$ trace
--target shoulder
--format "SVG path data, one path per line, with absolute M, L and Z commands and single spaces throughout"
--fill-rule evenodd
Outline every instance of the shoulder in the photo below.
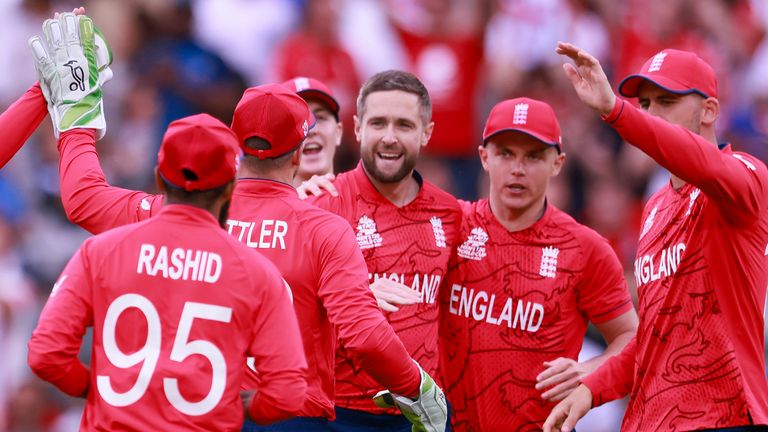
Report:
M 451 194 L 439 188 L 428 181 L 424 180 L 422 186 L 422 198 L 425 202 L 425 204 L 435 210 L 444 210 L 456 216 L 461 216 L 463 212 L 464 206 L 470 204 L 464 200 L 460 203 L 458 199 Z
M 612 250 L 609 241 L 595 230 L 575 220 L 572 216 L 553 206 L 552 221 L 562 229 L 571 233 L 578 244 L 587 251 L 598 250 L 604 252 Z

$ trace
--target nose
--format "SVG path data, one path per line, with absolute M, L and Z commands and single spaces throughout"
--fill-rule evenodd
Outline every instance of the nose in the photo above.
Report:
M 514 158 L 510 163 L 510 171 L 512 175 L 517 176 L 524 176 L 525 174 L 525 170 L 523 160 L 519 158 Z
M 382 137 L 382 143 L 387 144 L 396 144 L 398 140 L 394 129 L 394 125 L 389 125 L 384 132 L 384 134 Z

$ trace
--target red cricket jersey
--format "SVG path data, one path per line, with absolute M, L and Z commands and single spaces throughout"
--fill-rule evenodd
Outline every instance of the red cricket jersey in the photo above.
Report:
M 440 349 L 445 389 L 453 409 L 454 431 L 540 431 L 547 416 L 555 404 L 544 401 L 535 386 L 537 375 L 544 371 L 543 362 L 562 357 L 577 359 L 589 321 L 598 324 L 618 317 L 633 308 L 621 265 L 606 239 L 549 204 L 541 219 L 530 227 L 516 232 L 509 232 L 493 215 L 488 201 L 484 199 L 466 206 L 458 245 L 441 299 L 442 304 Z
M 350 228 L 344 220 L 299 199 L 295 190 L 289 185 L 268 180 L 240 179 L 237 183 L 230 209 L 227 228 L 231 235 L 248 246 L 257 249 L 274 263 L 293 292 L 294 305 L 300 326 L 309 368 L 307 376 L 307 401 L 299 416 L 334 418 L 334 355 L 337 335 L 346 347 L 383 387 L 402 394 L 414 394 L 419 384 L 419 372 L 379 309 L 369 287 L 363 258 Z M 164 197 L 108 186 L 99 165 L 91 131 L 77 130 L 64 133 L 59 141 L 62 202 L 67 214 L 73 222 L 94 233 L 119 225 L 149 218 L 161 207 Z M 252 375 L 248 382 L 256 382 Z
M 584 381 L 593 392 L 594 406 L 624 395 L 631 389 L 629 405 L 621 428 L 628 431 L 667 430 L 688 430 L 768 423 L 768 382 L 765 375 L 763 316 L 768 278 L 768 172 L 764 164 L 750 155 L 733 152 L 729 146 L 720 149 L 697 134 L 648 114 L 619 99 L 608 119 L 624 139 L 645 152 L 687 184 L 678 190 L 668 186 L 655 194 L 646 205 L 634 273 L 638 286 L 640 324 L 636 339 Z
M 39 83 L 36 83 L 0 115 L 0 131 L 3 137 L 3 143 L 0 147 L 0 169 L 4 166 L 18 151 L 35 131 L 48 113 L 46 102 L 43 96 Z
M 436 377 L 438 361 L 437 347 L 438 313 L 437 292 L 446 272 L 451 249 L 454 244 L 461 217 L 461 210 L 455 198 L 415 175 L 422 187 L 413 201 L 402 207 L 395 206 L 378 192 L 368 178 L 361 163 L 353 170 L 339 175 L 334 183 L 340 195 L 336 198 L 328 194 L 312 199 L 313 204 L 342 216 L 355 230 L 357 242 L 365 258 L 370 283 L 380 278 L 389 278 L 413 288 L 421 293 L 422 303 L 401 307 L 397 313 L 384 313 L 410 354 L 431 376 Z M 337 406 L 375 413 L 400 413 L 377 408 L 370 398 L 382 388 L 344 347 L 339 348 L 336 357 Z
M 246 355 L 254 356 L 262 377 L 250 410 L 257 423 L 268 423 L 291 417 L 303 406 L 306 366 L 298 325 L 288 295 L 276 268 L 266 259 L 228 236 L 208 211 L 187 205 L 169 205 L 150 221 L 122 227 L 87 240 L 66 267 L 53 290 L 29 343 L 29 364 L 38 375 L 74 397 L 88 393 L 80 430 L 240 430 L 244 414 L 239 395 Z M 77 358 L 87 326 L 94 329 L 90 372 Z

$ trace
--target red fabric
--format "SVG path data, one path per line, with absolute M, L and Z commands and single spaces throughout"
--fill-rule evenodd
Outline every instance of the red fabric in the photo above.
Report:
M 457 249 L 441 299 L 442 307 L 440 351 L 447 395 L 452 404 L 454 431 L 504 430 L 539 431 L 555 403 L 546 403 L 534 387 L 537 375 L 544 371 L 543 363 L 561 357 L 577 359 L 589 321 L 600 324 L 619 317 L 633 308 L 621 265 L 607 241 L 592 230 L 578 223 L 559 209 L 549 205 L 542 218 L 529 228 L 511 233 L 493 216 L 487 199 L 471 204 L 464 218 Z
M 262 159 L 277 157 L 296 149 L 307 136 L 309 128 L 314 125 L 315 119 L 305 101 L 287 87 L 281 84 L 268 84 L 247 89 L 236 106 L 232 123 L 232 129 L 240 141 L 241 147 L 244 152 Z M 259 150 L 244 146 L 244 142 L 250 137 L 258 137 L 268 141 L 271 145 L 270 149 Z
M 47 114 L 47 106 L 38 82 L 31 87 L 5 111 L 0 116 L 0 128 L 3 138 L 3 144 L 0 148 L 0 168 L 5 166 L 25 143 L 38 127 Z
M 87 240 L 66 267 L 44 309 L 29 344 L 29 364 L 36 373 L 69 394 L 78 395 L 91 383 L 80 430 L 240 430 L 243 414 L 239 388 L 244 376 L 243 360 L 247 354 L 255 356 L 262 378 L 250 410 L 257 422 L 267 423 L 289 418 L 302 407 L 306 386 L 306 364 L 297 323 L 287 292 L 273 264 L 227 235 L 208 211 L 185 205 L 168 205 L 152 220 L 119 228 Z M 77 356 L 87 326 L 94 326 L 90 378 Z M 152 364 L 153 353 L 158 357 L 151 374 L 140 381 L 148 382 L 145 392 L 139 388 L 134 402 L 129 400 L 129 389 L 134 387 L 144 366 Z M 148 346 L 144 361 L 128 367 L 117 365 L 120 355 L 137 352 Z M 193 413 L 179 398 L 191 403 L 205 400 L 211 394 L 212 404 Z M 180 396 L 169 391 L 168 379 L 176 379 Z M 129 295 L 125 309 L 116 306 Z M 184 348 L 195 355 L 185 357 Z M 167 253 L 163 266 L 160 256 Z M 109 387 L 118 394 L 110 396 Z M 217 399 L 217 387 L 222 391 Z
M 613 400 L 622 398 L 629 394 L 633 385 L 635 360 L 637 353 L 637 338 L 633 338 L 620 353 L 608 359 L 596 370 L 581 382 L 591 390 L 593 399 L 592 406 L 596 407 Z
M 418 370 L 382 315 L 368 286 L 364 260 L 349 226 L 343 219 L 300 200 L 292 186 L 274 181 L 250 179 L 242 179 L 237 182 L 227 227 L 231 235 L 259 251 L 276 264 L 293 292 L 294 304 L 302 326 L 305 350 L 309 356 L 310 366 L 308 403 L 300 415 L 333 418 L 334 376 L 334 355 L 336 348 L 336 333 L 347 351 L 377 378 L 377 389 L 390 388 L 393 392 L 413 393 L 419 382 Z M 284 231 L 285 235 L 276 237 L 275 233 Z
M 476 128 L 476 89 L 482 61 L 483 46 L 481 38 L 473 36 L 459 37 L 436 37 L 411 33 L 399 27 L 398 31 L 409 62 L 409 70 L 419 76 L 429 91 L 433 107 L 433 119 L 435 126 L 429 144 L 424 150 L 427 154 L 450 157 L 468 157 L 474 155 L 479 141 Z
M 730 146 L 720 149 L 697 134 L 648 114 L 619 99 L 610 120 L 619 134 L 688 184 L 678 190 L 668 186 L 655 194 L 646 205 L 635 267 L 635 275 L 638 286 L 640 325 L 637 336 L 634 382 L 622 430 L 688 430 L 751 424 L 768 424 L 768 383 L 765 378 L 763 316 L 768 280 L 768 171 L 763 163 L 749 155 L 732 151 Z M 600 394 L 605 390 L 597 388 L 596 400 L 608 400 Z M 627 382 L 625 377 L 615 387 Z M 602 383 L 609 390 L 612 384 Z
M 313 200 L 316 205 L 340 215 L 355 229 L 357 242 L 365 258 L 370 283 L 380 278 L 390 278 L 413 288 L 422 294 L 422 303 L 402 307 L 398 312 L 385 314 L 410 354 L 431 376 L 436 377 L 438 360 L 437 349 L 438 311 L 437 291 L 446 273 L 450 252 L 455 240 L 461 216 L 456 199 L 427 182 L 423 182 L 420 192 L 412 202 L 399 209 L 375 190 L 360 163 L 357 168 L 337 177 L 335 185 L 341 196 L 333 197 L 327 194 Z M 388 412 L 373 405 L 371 398 L 381 387 L 346 347 L 339 347 L 336 358 L 337 406 L 375 413 Z
M 215 189 L 235 179 L 239 162 L 240 151 L 237 138 L 232 130 L 218 120 L 207 114 L 199 114 L 180 119 L 171 123 L 164 135 L 158 155 L 158 169 L 165 180 L 176 186 L 188 191 Z M 185 171 L 194 174 L 197 178 L 189 178 Z
M 562 139 L 560 126 L 553 109 L 547 103 L 524 97 L 505 100 L 494 106 L 489 115 L 483 131 L 483 141 L 487 142 L 493 135 L 508 131 L 517 131 L 530 135 L 547 144 L 560 147 Z
M 294 189 L 288 185 L 265 180 L 242 179 L 237 182 L 229 214 L 228 230 L 235 238 L 272 259 L 294 293 L 294 306 L 301 326 L 302 336 L 309 363 L 307 401 L 299 415 L 333 418 L 334 381 L 333 370 L 336 335 L 334 327 L 350 351 L 364 362 L 385 387 L 410 395 L 419 381 L 418 370 L 390 329 L 381 325 L 385 321 L 368 286 L 363 259 L 348 225 L 344 220 L 299 200 Z M 71 219 L 87 230 L 97 233 L 113 227 L 145 219 L 155 215 L 162 204 L 163 197 L 109 186 L 104 178 L 93 143 L 94 134 L 84 132 L 69 132 L 62 135 L 59 144 L 62 162 L 61 170 L 62 198 L 65 210 Z M 275 235 L 277 229 L 281 231 L 288 226 L 285 236 Z M 253 384 L 255 378 L 249 374 L 249 382 Z M 286 223 L 276 225 L 276 220 Z M 385 353 L 379 347 L 387 347 Z

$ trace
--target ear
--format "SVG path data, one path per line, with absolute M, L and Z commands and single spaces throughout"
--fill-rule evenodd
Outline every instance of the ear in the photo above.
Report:
M 222 196 L 224 202 L 227 202 L 231 200 L 235 187 L 236 180 L 232 180 L 231 182 L 227 184 L 227 185 L 223 191 L 221 196 Z
M 302 150 L 301 150 L 304 144 L 302 142 L 302 145 L 296 150 L 295 150 L 291 156 L 291 162 L 292 166 L 297 167 L 300 165 L 301 156 L 302 154 Z
M 339 121 L 337 124 L 336 142 L 335 144 L 337 147 L 341 145 L 343 133 L 343 127 L 342 122 Z
M 553 163 L 552 172 L 551 176 L 553 177 L 558 175 L 562 168 L 566 157 L 566 153 L 561 152 L 557 154 L 556 154 L 555 159 Z M 553 149 L 555 153 L 558 151 L 555 149 Z
M 353 116 L 354 126 L 354 131 L 357 142 L 360 143 L 362 142 L 361 133 L 361 128 L 362 118 L 360 118 L 356 115 Z
M 489 171 L 488 164 L 488 150 L 485 146 L 482 145 L 478 146 L 478 151 L 481 163 L 483 168 L 486 172 Z
M 702 125 L 709 126 L 713 126 L 716 121 L 719 114 L 719 102 L 715 97 L 710 97 L 703 100 L 702 103 L 702 112 L 701 121 Z
M 426 126 L 423 133 L 422 138 L 421 146 L 424 147 L 427 145 L 430 139 L 434 129 L 434 122 L 430 121 Z
M 160 175 L 158 167 L 156 166 L 154 170 L 155 176 L 156 187 L 161 194 L 167 194 L 166 185 L 164 181 L 162 179 Z

